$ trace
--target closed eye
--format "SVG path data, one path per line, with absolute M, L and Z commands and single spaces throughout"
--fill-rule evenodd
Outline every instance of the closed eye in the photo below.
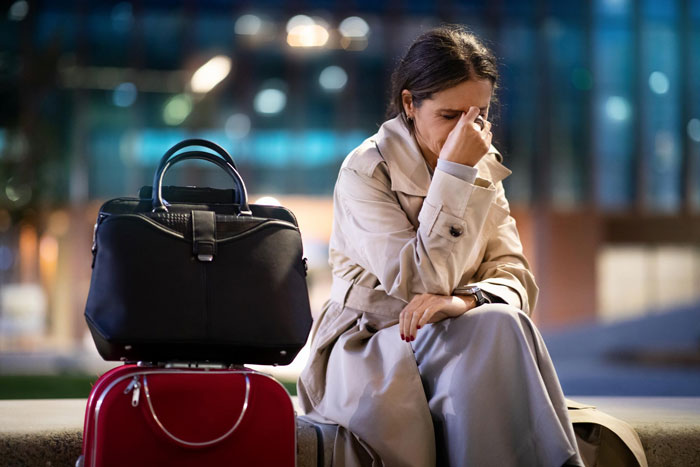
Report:
M 452 120 L 460 116 L 460 114 L 444 114 L 440 116 L 447 120 Z M 485 112 L 481 114 L 478 116 L 485 120 L 486 118 Z

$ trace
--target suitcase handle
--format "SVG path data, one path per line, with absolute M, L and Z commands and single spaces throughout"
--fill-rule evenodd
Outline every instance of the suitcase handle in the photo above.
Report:
M 172 434 L 162 423 L 155 412 L 151 399 L 146 375 L 144 373 L 143 378 L 143 387 L 149 410 L 154 420 L 161 430 L 172 440 L 181 445 L 188 447 L 209 447 L 222 441 L 232 434 L 239 426 L 248 408 L 250 389 L 250 384 L 249 375 L 245 374 L 246 389 L 245 393 L 245 397 L 240 415 L 231 428 L 227 432 L 216 438 L 208 441 L 198 442 L 193 442 L 184 440 Z
M 152 196 L 152 204 L 154 212 L 168 212 L 167 205 L 162 196 L 162 184 L 166 172 L 175 164 L 185 160 L 203 160 L 215 164 L 224 170 L 233 180 L 236 187 L 234 191 L 234 202 L 240 205 L 240 214 L 245 215 L 251 215 L 247 200 L 247 191 L 244 182 L 233 165 L 223 159 L 216 157 L 212 154 L 200 151 L 189 151 L 177 155 L 167 160 L 163 159 L 155 174 L 154 173 Z

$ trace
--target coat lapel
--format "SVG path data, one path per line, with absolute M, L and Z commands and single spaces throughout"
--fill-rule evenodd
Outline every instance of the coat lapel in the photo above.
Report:
M 415 140 L 401 121 L 399 116 L 384 123 L 375 136 L 376 145 L 381 155 L 388 165 L 392 186 L 392 190 L 415 196 L 425 197 L 431 180 L 431 176 L 425 161 Z

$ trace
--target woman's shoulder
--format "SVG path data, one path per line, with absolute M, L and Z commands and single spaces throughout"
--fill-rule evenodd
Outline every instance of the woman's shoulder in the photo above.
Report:
M 375 135 L 366 139 L 366 140 L 347 155 L 341 167 L 341 170 L 349 170 L 358 173 L 367 177 L 372 177 L 379 165 L 385 162 L 377 147 Z

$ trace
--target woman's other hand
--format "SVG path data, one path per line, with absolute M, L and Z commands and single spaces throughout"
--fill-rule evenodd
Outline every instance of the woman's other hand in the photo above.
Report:
M 426 324 L 438 322 L 448 318 L 453 318 L 461 315 L 475 307 L 476 303 L 473 296 L 449 296 L 430 294 L 418 294 L 408 303 L 400 313 L 399 322 L 399 328 L 402 339 L 408 341 L 414 340 L 418 330 Z
M 462 113 L 458 122 L 448 136 L 439 154 L 439 158 L 469 166 L 475 166 L 486 153 L 490 147 L 492 138 L 491 127 L 491 123 L 483 120 L 479 113 L 479 108 L 475 107 L 470 107 L 467 113 Z

